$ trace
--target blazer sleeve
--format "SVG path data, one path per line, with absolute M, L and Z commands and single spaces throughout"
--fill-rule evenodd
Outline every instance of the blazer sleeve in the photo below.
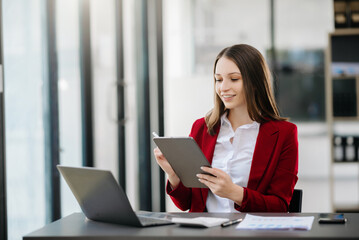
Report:
M 192 200 L 192 188 L 188 188 L 183 185 L 182 182 L 174 189 L 172 189 L 169 183 L 169 181 L 167 181 L 166 189 L 166 193 L 168 194 L 175 205 L 180 209 L 184 211 L 185 211 L 191 208 Z M 193 137 L 198 143 L 198 137 L 200 134 L 198 133 L 202 130 L 204 121 L 203 119 L 197 119 L 193 124 L 191 130 L 190 136 Z
M 274 172 L 273 176 L 268 186 L 265 191 L 259 191 L 247 188 L 244 188 L 244 197 L 241 206 L 235 204 L 235 209 L 242 212 L 288 212 L 289 203 L 290 203 L 295 185 L 297 181 L 298 165 L 298 145 L 297 128 L 293 123 L 294 127 L 288 132 L 279 156 L 279 160 Z
M 167 181 L 166 190 L 167 193 L 170 197 L 173 202 L 177 207 L 183 211 L 190 209 L 191 205 L 191 189 L 186 187 L 180 182 L 178 186 L 174 189 L 171 188 L 169 181 Z

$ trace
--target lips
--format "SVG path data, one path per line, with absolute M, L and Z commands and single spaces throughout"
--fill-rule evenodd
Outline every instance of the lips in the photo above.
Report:
M 224 100 L 229 100 L 236 96 L 235 94 L 223 94 L 222 97 Z

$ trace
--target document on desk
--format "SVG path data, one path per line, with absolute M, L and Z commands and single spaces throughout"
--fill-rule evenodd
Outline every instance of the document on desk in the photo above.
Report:
M 315 216 L 301 217 L 298 216 L 282 217 L 269 216 L 271 217 L 247 214 L 244 219 L 236 228 L 239 229 L 244 229 L 249 230 L 247 229 L 260 230 L 258 229 L 265 230 L 310 230 Z

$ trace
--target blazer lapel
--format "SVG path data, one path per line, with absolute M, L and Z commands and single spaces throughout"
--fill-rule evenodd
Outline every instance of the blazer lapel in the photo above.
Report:
M 276 144 L 277 142 L 279 130 L 272 122 L 267 122 L 262 124 L 261 124 L 254 151 L 251 168 L 247 187 L 251 189 L 256 190 L 261 179 L 269 163 Z
M 210 164 L 212 164 L 215 147 L 217 140 L 219 132 L 220 127 L 217 127 L 216 132 L 217 133 L 213 136 L 206 133 L 207 134 L 206 139 L 206 145 L 204 146 L 203 147 L 205 157 L 206 157 Z

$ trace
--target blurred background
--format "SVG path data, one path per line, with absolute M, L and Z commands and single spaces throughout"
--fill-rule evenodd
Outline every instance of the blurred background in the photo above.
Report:
M 127 194 L 134 210 L 163 211 L 178 211 L 165 194 L 165 176 L 156 164 L 153 154 L 152 130 L 166 136 L 187 136 L 194 121 L 204 116 L 213 106 L 213 63 L 218 52 L 228 46 L 241 43 L 252 45 L 264 55 L 273 73 L 273 86 L 281 114 L 298 126 L 299 150 L 299 179 L 295 187 L 304 190 L 302 212 L 354 212 L 359 210 L 359 109 L 359 1 L 308 0 L 51 0 L 1 0 L 2 65 L 0 69 L 3 76 L 1 141 L 0 175 L 1 205 L 1 230 L 3 239 L 18 239 L 52 221 L 81 210 L 72 194 L 56 169 L 57 164 L 73 166 L 91 166 L 111 170 Z

